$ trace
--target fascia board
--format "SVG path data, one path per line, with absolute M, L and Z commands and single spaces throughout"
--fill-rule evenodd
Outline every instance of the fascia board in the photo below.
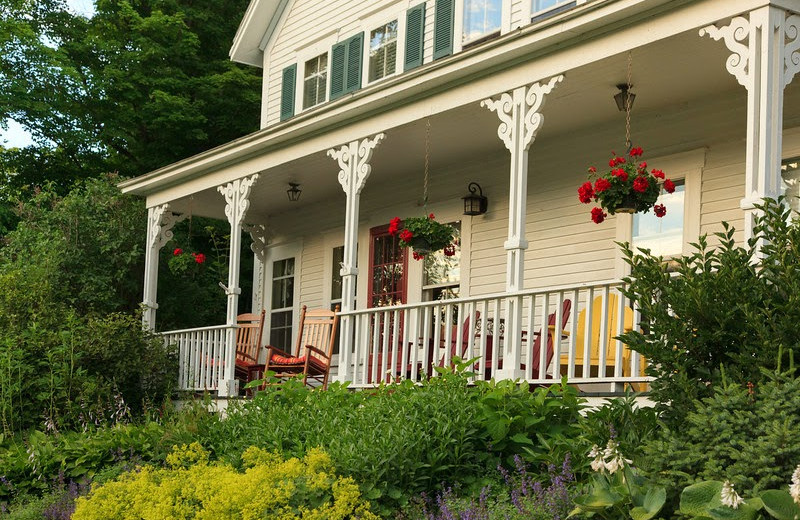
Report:
M 149 173 L 120 183 L 123 192 L 146 195 L 284 146 L 332 131 L 431 95 L 460 86 L 539 56 L 544 57 L 570 47 L 572 42 L 581 43 L 611 35 L 625 27 L 633 27 L 632 21 L 646 20 L 684 6 L 695 7 L 695 17 L 687 18 L 684 14 L 675 18 L 675 23 L 663 23 L 663 33 L 648 32 L 648 38 L 653 41 L 749 11 L 758 2 L 751 0 L 730 0 L 723 2 L 688 0 L 608 0 L 604 2 L 587 3 L 570 17 L 558 17 L 549 24 L 523 27 L 498 39 L 443 59 L 428 63 L 417 69 L 376 85 L 367 87 L 339 99 L 303 113 L 285 122 L 276 124 L 215 148 Z M 629 48 L 648 42 L 631 40 Z M 488 97 L 496 92 L 481 92 L 481 96 Z M 508 84 L 508 89 L 520 86 Z
M 247 9 L 234 37 L 232 46 L 229 52 L 230 59 L 235 62 L 258 67 L 263 67 L 262 49 L 261 45 L 267 30 L 271 27 L 274 31 L 274 26 L 286 5 L 286 0 L 252 0 Z M 269 22 L 265 28 L 264 24 L 267 20 Z

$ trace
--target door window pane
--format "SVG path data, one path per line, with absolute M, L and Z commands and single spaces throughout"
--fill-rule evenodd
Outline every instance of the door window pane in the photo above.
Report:
M 397 21 L 394 20 L 370 32 L 370 40 L 369 73 L 368 81 L 371 82 L 393 74 L 396 70 L 397 28 Z
M 327 73 L 327 52 L 305 63 L 303 109 L 308 108 L 321 103 L 325 101 L 326 97 Z
M 270 344 L 288 352 L 291 347 L 294 297 L 294 258 L 290 258 L 273 262 L 272 297 L 270 316 Z
M 342 299 L 342 284 L 341 265 L 344 259 L 344 246 L 340 246 L 333 249 L 332 262 L 332 275 L 331 298 L 332 308 L 334 304 L 340 304 Z
M 653 255 L 668 256 L 682 255 L 683 247 L 684 213 L 685 189 L 684 180 L 675 181 L 676 188 L 673 194 L 662 193 L 656 203 L 665 205 L 667 212 L 663 218 L 656 217 L 652 210 L 645 214 L 638 213 L 634 215 L 633 222 L 632 245 L 636 248 L 649 249 Z
M 462 41 L 466 42 L 500 30 L 502 9 L 502 0 L 464 0 L 463 32 Z
M 781 171 L 782 181 L 782 193 L 785 197 L 784 204 L 793 210 L 796 215 L 800 210 L 800 156 L 782 161 Z

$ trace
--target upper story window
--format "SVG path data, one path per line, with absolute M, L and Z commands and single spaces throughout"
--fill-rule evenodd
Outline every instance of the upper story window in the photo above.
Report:
M 685 185 L 684 180 L 675 180 L 676 189 L 672 194 L 662 193 L 657 200 L 657 204 L 663 204 L 667 209 L 667 214 L 661 218 L 656 217 L 653 212 L 635 214 L 633 220 L 632 245 L 636 248 L 650 249 L 652 255 L 658 255 L 666 257 L 682 255 L 684 239 L 684 227 Z
M 303 108 L 306 109 L 326 101 L 327 73 L 328 57 L 325 53 L 310 60 L 305 63 L 303 97 Z
M 396 69 L 397 45 L 397 34 L 398 24 L 396 19 L 375 29 L 370 32 L 369 51 L 369 68 L 368 81 L 370 82 L 378 80 L 395 73 Z
M 467 42 L 475 40 L 487 35 L 500 31 L 502 18 L 502 8 L 503 0 L 464 0 L 463 17 L 463 30 L 462 41 Z

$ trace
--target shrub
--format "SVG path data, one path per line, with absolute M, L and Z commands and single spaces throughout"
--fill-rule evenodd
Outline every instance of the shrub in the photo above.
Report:
M 800 222 L 790 222 L 789 213 L 779 201 L 765 200 L 762 215 L 757 217 L 753 238 L 746 247 L 737 246 L 734 240 L 734 230 L 725 224 L 725 231 L 717 234 L 719 247 L 709 247 L 706 237 L 700 237 L 693 253 L 676 261 L 677 276 L 672 276 L 661 258 L 646 254 L 637 255 L 627 244 L 622 247 L 632 270 L 625 294 L 637 302 L 641 311 L 643 332 L 633 331 L 621 336 L 628 345 L 648 358 L 647 374 L 656 377 L 652 385 L 651 397 L 658 402 L 666 420 L 678 423 L 697 400 L 710 396 L 720 382 L 723 366 L 729 382 L 742 383 L 762 381 L 761 367 L 772 370 L 780 364 L 779 352 L 783 353 L 784 363 L 790 351 L 800 355 L 800 240 Z M 755 265 L 756 247 L 761 244 L 760 269 Z
M 734 384 L 721 385 L 715 388 L 714 394 L 697 405 L 697 409 L 687 415 L 684 423 L 673 428 L 664 429 L 661 435 L 646 445 L 644 463 L 651 474 L 667 486 L 672 507 L 676 509 L 679 490 L 686 486 L 704 480 L 731 481 L 742 496 L 752 496 L 766 489 L 785 488 L 794 469 L 800 461 L 800 444 L 796 443 L 800 435 L 800 379 L 782 376 L 754 386 Z
M 175 377 L 176 359 L 160 342 L 143 332 L 139 319 L 134 314 L 140 300 L 143 259 L 143 238 L 146 219 L 143 204 L 137 199 L 122 196 L 115 186 L 116 177 L 87 181 L 62 198 L 50 190 L 38 191 L 29 202 L 20 203 L 18 210 L 21 220 L 16 230 L 8 234 L 0 251 L 0 421 L 5 434 L 38 427 L 50 430 L 85 426 L 86 422 L 106 420 L 120 408 L 129 407 L 134 414 L 141 410 L 143 399 L 163 400 L 169 393 Z
M 227 464 L 208 464 L 208 453 L 196 444 L 179 448 L 169 459 L 172 467 L 159 469 L 147 466 L 93 489 L 87 497 L 78 499 L 73 520 L 156 519 L 161 518 L 209 520 L 247 518 L 330 520 L 358 518 L 367 520 L 378 518 L 369 511 L 369 503 L 362 500 L 357 485 L 352 479 L 336 476 L 330 457 L 320 450 L 312 448 L 302 459 L 294 458 L 284 461 L 280 455 L 251 447 L 241 456 L 246 468 L 243 475 Z

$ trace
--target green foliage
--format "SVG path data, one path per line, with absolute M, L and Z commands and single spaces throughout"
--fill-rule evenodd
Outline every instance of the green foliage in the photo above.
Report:
M 796 442 L 800 435 L 800 379 L 782 376 L 750 388 L 734 384 L 717 387 L 713 395 L 698 404 L 696 410 L 687 415 L 683 424 L 662 430 L 662 434 L 645 445 L 645 457 L 642 461 L 652 476 L 668 487 L 671 505 L 677 506 L 678 491 L 684 487 L 704 480 L 731 481 L 743 496 L 753 496 L 767 489 L 777 489 L 785 486 L 800 458 L 800 445 Z
M 633 520 L 650 520 L 658 515 L 665 503 L 666 495 L 665 489 L 652 483 L 628 465 L 612 473 L 605 469 L 593 475 L 589 484 L 585 486 L 585 492 L 574 500 L 576 507 L 569 516 L 578 515 L 592 518 L 596 516 L 605 519 L 629 518 Z
M 116 170 L 126 177 L 141 174 L 257 130 L 260 98 L 260 71 L 230 62 L 227 49 L 248 2 L 243 0 L 229 2 L 169 0 L 123 1 L 97 0 L 92 18 L 71 14 L 63 0 L 10 0 L 0 5 L 0 122 L 12 117 L 32 132 L 36 145 L 22 150 L 8 150 L 0 156 L 0 169 L 11 183 L 5 188 L 14 191 L 27 184 L 41 185 L 46 181 L 56 182 L 59 193 L 66 193 L 74 181 Z
M 732 507 L 723 503 L 722 497 L 724 484 L 718 481 L 704 481 L 687 487 L 682 491 L 680 501 L 680 513 L 691 518 L 699 518 L 717 520 L 754 520 L 763 506 L 761 498 L 752 498 Z M 789 493 L 783 492 L 787 497 Z
M 148 518 L 197 519 L 252 519 L 259 518 L 280 520 L 303 519 L 314 520 L 377 519 L 360 495 L 357 484 L 351 479 L 337 476 L 329 456 L 319 449 L 310 449 L 302 459 L 292 458 L 284 461 L 280 455 L 251 447 L 242 456 L 246 470 L 241 474 L 229 465 L 208 463 L 208 454 L 197 443 L 178 448 L 170 468 L 157 469 L 147 466 L 93 489 L 88 497 L 78 499 L 76 510 L 72 518 L 76 520 L 119 520 Z
M 435 220 L 432 212 L 430 215 L 422 217 L 410 217 L 402 220 L 403 231 L 399 231 L 400 245 L 407 247 L 411 247 L 419 254 L 424 255 L 429 252 L 441 250 L 448 246 L 452 243 L 455 232 L 454 228 L 447 224 L 441 223 Z M 390 234 L 393 228 L 390 225 Z
M 42 425 L 51 430 L 104 422 L 119 422 L 129 406 L 135 414 L 146 400 L 160 401 L 169 394 L 176 369 L 176 356 L 157 339 L 142 331 L 141 322 L 133 312 L 139 307 L 143 257 L 142 237 L 146 220 L 142 203 L 130 197 L 123 197 L 115 187 L 116 177 L 111 176 L 104 179 L 87 181 L 63 198 L 49 190 L 40 191 L 28 202 L 19 204 L 18 212 L 22 220 L 16 230 L 7 235 L 5 245 L 0 251 L 0 420 L 3 432 L 8 433 Z
M 660 404 L 665 420 L 679 422 L 696 401 L 710 395 L 722 379 L 722 366 L 729 381 L 742 384 L 762 381 L 761 367 L 771 371 L 786 361 L 790 352 L 800 353 L 800 247 L 800 223 L 789 223 L 789 212 L 778 202 L 766 199 L 754 230 L 755 236 L 746 247 L 736 246 L 734 239 L 734 230 L 725 225 L 725 231 L 717 234 L 719 247 L 710 248 L 705 236 L 699 239 L 694 253 L 677 260 L 677 276 L 672 275 L 660 258 L 648 254 L 638 255 L 627 245 L 622 248 L 632 269 L 625 295 L 636 301 L 642 313 L 642 331 L 627 332 L 622 338 L 633 349 L 641 353 L 649 360 L 647 374 L 655 377 L 650 396 Z M 754 264 L 756 244 L 763 244 L 760 268 Z
M 478 401 L 478 408 L 481 423 L 489 434 L 489 449 L 505 456 L 505 462 L 511 466 L 514 455 L 521 454 L 527 461 L 539 464 L 559 464 L 569 452 L 574 451 L 574 443 L 580 431 L 578 425 L 585 400 L 579 397 L 576 388 L 567 385 L 565 378 L 560 385 L 530 389 L 527 384 L 519 384 L 515 381 L 505 380 L 481 385 L 481 394 Z

